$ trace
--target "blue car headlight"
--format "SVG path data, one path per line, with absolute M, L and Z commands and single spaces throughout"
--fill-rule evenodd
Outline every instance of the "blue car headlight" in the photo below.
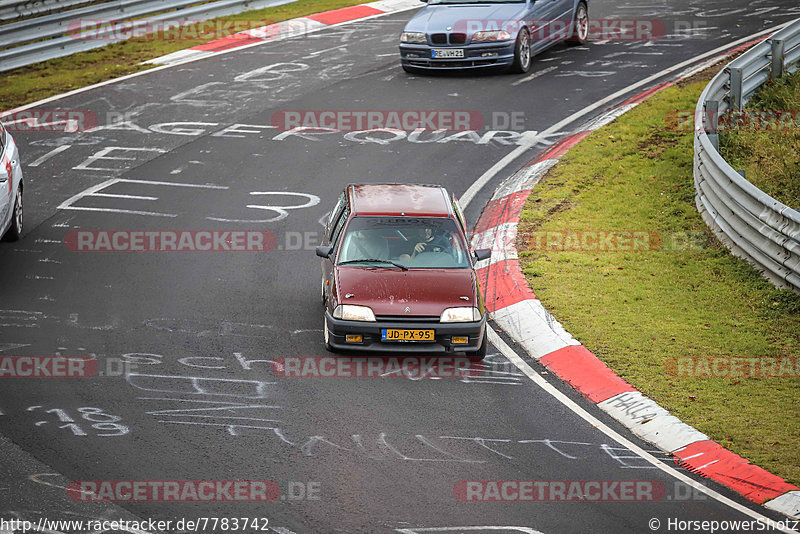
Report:
M 404 43 L 426 43 L 426 37 L 424 33 L 420 32 L 402 32 L 400 40 Z
M 509 40 L 513 37 L 505 30 L 493 30 L 491 31 L 479 31 L 474 33 L 471 39 L 472 42 L 483 42 L 502 41 Z

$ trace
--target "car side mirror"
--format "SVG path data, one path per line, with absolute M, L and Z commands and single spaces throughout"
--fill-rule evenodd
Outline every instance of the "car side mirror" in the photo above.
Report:
M 329 258 L 332 251 L 332 247 L 328 246 L 317 246 L 316 249 L 316 255 L 322 258 Z
M 491 249 L 479 249 L 474 251 L 475 256 L 478 261 L 480 261 L 485 260 L 490 258 L 492 253 Z

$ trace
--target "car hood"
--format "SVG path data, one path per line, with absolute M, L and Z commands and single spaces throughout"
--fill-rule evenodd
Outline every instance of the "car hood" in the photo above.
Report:
M 399 269 L 375 268 L 341 267 L 337 273 L 339 303 L 370 306 L 376 315 L 413 316 L 439 316 L 445 308 L 461 306 L 476 306 L 477 299 L 475 275 L 471 269 L 412 269 L 405 271 Z M 349 294 L 353 294 L 352 298 L 344 298 Z M 469 300 L 460 299 L 467 296 Z
M 467 28 L 468 21 L 477 21 L 492 22 L 496 25 L 501 22 L 520 18 L 524 15 L 526 4 L 522 3 L 515 4 L 499 4 L 429 5 L 419 11 L 407 24 L 404 31 L 432 33 L 439 32 L 447 32 L 448 27 L 456 31 L 464 32 Z

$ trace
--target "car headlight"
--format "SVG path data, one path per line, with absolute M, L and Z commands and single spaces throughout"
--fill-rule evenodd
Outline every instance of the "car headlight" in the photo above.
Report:
M 350 305 L 338 305 L 333 312 L 333 317 L 339 319 L 357 321 L 369 321 L 374 322 L 376 320 L 372 309 L 366 306 Z
M 473 34 L 471 41 L 474 42 L 500 41 L 509 40 L 513 37 L 506 31 L 502 30 L 494 30 L 492 31 L 479 31 Z
M 408 43 L 426 43 L 426 37 L 424 33 L 420 32 L 402 32 L 400 37 L 401 42 Z
M 449 322 L 468 322 L 479 321 L 481 318 L 481 314 L 478 308 L 472 307 L 454 307 L 452 308 L 448 308 L 443 311 L 440 317 L 440 322 L 446 323 Z

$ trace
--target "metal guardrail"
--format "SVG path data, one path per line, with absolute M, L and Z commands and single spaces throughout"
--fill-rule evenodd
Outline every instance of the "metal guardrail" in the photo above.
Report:
M 47 14 L 63 9 L 89 3 L 91 0 L 0 0 L 0 22 L 13 20 L 24 17 Z
M 734 254 L 747 260 L 777 286 L 800 292 L 800 212 L 780 202 L 761 191 L 730 166 L 719 153 L 717 125 L 719 113 L 741 110 L 760 86 L 767 81 L 798 70 L 800 66 L 800 18 L 733 61 L 714 77 L 701 94 L 695 112 L 694 153 L 694 177 L 697 207 L 706 223 L 717 236 Z
M 0 25 L 0 48 L 7 47 L 0 51 L 0 72 L 46 60 L 100 47 L 124 40 L 115 24 L 124 21 L 146 17 L 149 22 L 176 21 L 183 25 L 227 15 L 286 4 L 295 0 L 218 0 L 196 6 L 198 0 L 119 0 L 103 2 L 80 8 L 53 13 L 49 12 L 61 4 L 70 6 L 85 4 L 86 0 L 78 2 L 71 0 L 42 0 L 36 13 L 48 13 L 19 21 Z M 22 8 L 33 3 L 12 1 L 0 3 L 0 14 L 3 9 Z M 103 21 L 106 25 L 99 29 L 93 28 L 80 32 L 82 21 Z

